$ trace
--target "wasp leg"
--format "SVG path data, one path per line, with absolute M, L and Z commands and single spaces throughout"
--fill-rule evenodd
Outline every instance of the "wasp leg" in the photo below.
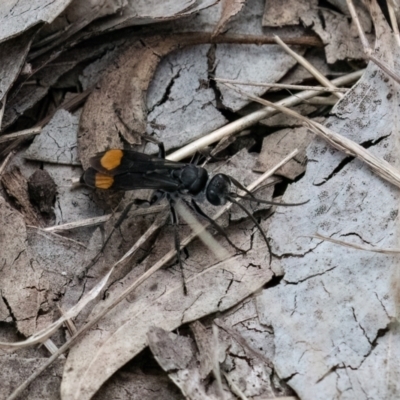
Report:
M 192 199 L 190 203 L 184 200 L 188 207 L 195 211 L 196 213 L 204 218 L 222 235 L 223 235 L 228 242 L 234 249 L 243 254 L 247 252 L 246 251 L 238 247 L 230 240 L 228 235 L 224 229 L 215 221 L 205 213 L 194 199 Z
M 170 207 L 171 222 L 173 226 L 174 232 L 174 241 L 175 247 L 177 254 L 178 261 L 180 268 L 182 277 L 183 285 L 183 289 L 184 295 L 187 295 L 187 288 L 185 279 L 183 266 L 181 256 L 181 250 L 179 234 L 178 227 L 178 217 L 176 211 L 174 207 L 174 201 L 168 196 L 169 203 Z
M 111 238 L 115 230 L 119 228 L 126 216 L 129 212 L 131 208 L 135 203 L 136 202 L 130 202 L 125 208 L 122 212 L 116 223 L 114 225 L 110 233 L 102 245 L 101 249 L 99 251 L 89 264 L 84 270 L 84 275 L 93 267 L 100 258 L 101 254 L 103 254 L 103 252 Z
M 231 202 L 238 205 L 248 216 L 255 224 L 262 235 L 267 246 L 269 252 L 269 256 L 270 262 L 271 264 L 272 258 L 272 250 L 270 246 L 269 242 L 262 228 L 254 217 L 242 204 L 231 197 L 229 195 L 228 200 Z

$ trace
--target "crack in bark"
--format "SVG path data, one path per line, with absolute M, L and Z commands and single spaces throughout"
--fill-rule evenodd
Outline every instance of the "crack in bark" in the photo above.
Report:
M 287 280 L 283 278 L 285 282 L 289 285 L 296 285 L 304 282 L 315 277 L 323 275 L 337 268 L 337 266 L 334 266 L 324 271 L 317 273 L 314 274 L 302 279 L 295 282 L 287 281 Z

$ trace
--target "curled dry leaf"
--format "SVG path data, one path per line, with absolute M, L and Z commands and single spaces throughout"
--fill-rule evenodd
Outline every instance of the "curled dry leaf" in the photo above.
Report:
M 349 397 L 395 398 L 399 396 L 399 388 L 395 377 L 398 373 L 399 330 L 391 321 L 398 316 L 398 260 L 395 255 L 373 254 L 306 237 L 318 232 L 324 235 L 389 248 L 397 245 L 399 190 L 370 171 L 364 164 L 333 149 L 320 139 L 315 139 L 307 151 L 309 162 L 305 178 L 293 185 L 285 195 L 286 201 L 310 198 L 310 202 L 299 209 L 283 210 L 274 215 L 268 234 L 273 237 L 273 252 L 282 258 L 280 262 L 284 275 L 282 283 L 263 292 L 257 302 L 261 323 L 273 326 L 276 350 L 274 363 L 278 373 L 304 399 L 319 399 L 338 396 L 345 388 Z M 400 125 L 398 110 L 400 87 L 375 65 L 370 63 L 363 77 L 338 104 L 326 124 L 329 128 L 369 147 L 369 151 L 397 166 L 399 157 L 396 133 Z M 377 36 L 376 55 L 395 69 L 400 68 L 400 53 L 388 26 L 375 2 L 371 2 Z M 292 237 L 287 241 L 287 231 Z
M 129 143 L 140 143 L 140 135 L 145 133 L 146 127 L 146 119 L 145 94 L 151 79 L 162 56 L 177 48 L 182 43 L 182 38 L 171 37 L 166 39 L 159 37 L 146 42 L 137 41 L 128 46 L 120 55 L 90 96 L 85 104 L 81 118 L 78 139 L 78 146 L 80 158 L 84 169 L 89 166 L 88 159 L 97 152 L 103 151 L 107 148 L 122 147 L 122 142 L 119 136 L 120 132 Z

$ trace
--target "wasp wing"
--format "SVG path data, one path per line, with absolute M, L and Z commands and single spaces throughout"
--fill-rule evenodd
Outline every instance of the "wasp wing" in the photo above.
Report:
M 122 190 L 126 191 L 131 190 L 142 189 L 163 190 L 169 192 L 173 192 L 179 189 L 180 183 L 169 175 L 155 172 L 146 173 L 134 172 L 128 172 L 123 174 L 119 174 L 114 176 L 100 172 L 93 168 L 88 168 L 84 173 L 81 179 L 83 181 L 89 186 L 94 188 L 105 189 Z
M 90 166 L 99 172 L 112 176 L 129 173 L 137 173 L 162 172 L 179 169 L 185 166 L 186 164 L 175 162 L 138 152 L 118 149 L 113 149 L 100 153 L 99 153 L 90 159 Z

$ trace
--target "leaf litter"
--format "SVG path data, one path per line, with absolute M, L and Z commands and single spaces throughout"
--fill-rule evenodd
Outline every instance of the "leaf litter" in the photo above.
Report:
M 278 112 L 272 108 L 241 112 L 251 100 L 212 80 L 212 76 L 250 82 L 316 84 L 312 77 L 276 45 L 257 45 L 262 35 L 272 42 L 275 33 L 296 46 L 292 48 L 315 62 L 324 77 L 334 77 L 336 84 L 351 84 L 362 72 L 351 74 L 354 63 L 327 64 L 320 49 L 308 50 L 304 43 L 320 46 L 297 22 L 309 23 L 322 40 L 328 61 L 365 58 L 349 13 L 340 1 L 323 10 L 299 2 L 280 23 L 294 26 L 261 28 L 261 19 L 268 25 L 268 7 L 260 0 L 212 5 L 211 1 L 165 3 L 166 10 L 145 4 L 140 12 L 128 2 L 93 2 L 92 9 L 61 1 L 47 6 L 26 23 L 9 29 L 6 21 L 2 46 L 15 52 L 2 80 L 5 110 L 3 127 L 5 134 L 31 129 L 33 124 L 44 121 L 28 151 L 21 145 L 28 135 L 7 139 L 5 150 L 17 149 L 16 155 L 8 157 L 0 174 L 5 179 L 18 166 L 20 184 L 8 184 L 12 198 L 1 188 L 2 219 L 1 246 L 7 249 L 2 260 L 0 314 L 3 324 L 29 337 L 16 354 L 2 354 L 3 378 L 15 374 L 4 389 L 9 395 L 26 376 L 27 366 L 57 362 L 57 371 L 27 380 L 43 399 L 39 382 L 52 382 L 48 397 L 58 397 L 61 370 L 66 362 L 61 385 L 61 398 L 121 397 L 120 386 L 144 398 L 152 398 L 148 388 L 158 388 L 165 398 L 182 398 L 166 384 L 166 373 L 144 373 L 143 362 L 152 358 L 146 347 L 149 343 L 156 359 L 186 396 L 195 399 L 197 389 L 207 398 L 227 397 L 260 398 L 298 395 L 301 399 L 340 393 L 378 393 L 381 399 L 387 395 L 383 371 L 377 382 L 370 377 L 374 364 L 388 362 L 393 369 L 386 374 L 390 394 L 397 393 L 394 344 L 397 339 L 396 302 L 392 286 L 396 276 L 390 269 L 395 262 L 390 254 L 367 255 L 358 249 L 339 246 L 348 241 L 395 249 L 396 189 L 381 180 L 350 154 L 342 154 L 285 117 L 251 129 L 234 142 L 231 136 Z M 299 209 L 271 208 L 256 204 L 252 209 L 272 241 L 274 257 L 271 266 L 265 245 L 251 221 L 234 209 L 220 220 L 233 242 L 248 251 L 238 256 L 221 235 L 214 238 L 229 253 L 218 260 L 210 248 L 197 241 L 186 245 L 185 274 L 190 294 L 183 297 L 180 270 L 174 265 L 170 229 L 161 227 L 164 214 L 142 215 L 136 207 L 117 230 L 113 229 L 119 213 L 107 219 L 105 226 L 76 228 L 59 236 L 27 225 L 69 224 L 112 211 L 122 196 L 100 196 L 85 188 L 70 189 L 81 173 L 79 161 L 86 167 L 89 156 L 106 148 L 143 143 L 143 133 L 157 135 L 170 149 L 185 146 L 170 157 L 179 160 L 230 135 L 230 146 L 220 146 L 222 158 L 237 153 L 231 161 L 214 163 L 242 182 L 255 171 L 265 171 L 297 147 L 302 150 L 291 163 L 281 167 L 279 175 L 296 182 L 284 193 L 284 201 L 311 200 Z M 370 64 L 363 77 L 334 108 L 330 117 L 322 105 L 307 105 L 312 118 L 306 127 L 332 135 L 337 132 L 360 144 L 376 157 L 376 170 L 380 170 L 382 158 L 393 165 L 386 170 L 396 182 L 395 147 L 388 118 L 396 95 L 395 84 L 376 66 Z M 37 205 L 31 205 L 25 184 L 35 171 L 44 169 L 58 186 L 53 218 L 47 218 Z M 377 50 L 376 61 L 389 72 L 396 69 L 387 53 L 395 58 L 395 42 L 372 2 L 373 19 L 379 40 L 388 42 Z M 250 95 L 262 95 L 285 106 L 293 106 L 322 92 L 301 92 L 289 97 L 278 88 L 252 87 Z M 90 94 L 84 108 L 70 114 L 61 109 L 81 86 Z M 373 34 L 369 9 L 356 4 L 362 26 L 370 42 Z M 171 343 L 176 370 L 166 367 L 158 339 Z M 283 193 L 279 184 L 256 194 L 264 200 Z M 46 349 L 23 349 L 28 344 L 39 343 L 52 336 L 47 348 L 55 354 L 48 359 Z M 380 202 L 369 195 L 390 193 L 384 203 L 393 207 L 371 208 Z M 210 35 L 217 29 L 228 32 L 226 45 Z M 90 263 L 113 230 L 113 235 L 95 264 Z M 126 194 L 121 206 L 133 198 L 145 198 L 149 193 Z M 106 31 L 100 48 L 89 39 Z M 243 147 L 262 149 L 260 161 Z M 12 347 L 12 336 L 3 335 L 3 348 Z M 313 122 L 314 118 L 328 117 L 324 127 Z M 180 228 L 183 239 L 191 230 L 182 222 Z M 71 334 L 58 329 L 66 321 L 72 329 Z M 136 32 L 119 29 L 141 23 Z M 157 21 L 150 35 L 145 25 Z M 56 359 L 69 348 L 66 361 Z M 37 34 L 40 21 L 50 22 Z M 362 265 L 362 275 L 355 280 L 358 265 Z M 269 20 L 278 23 L 279 9 Z M 304 136 L 292 141 L 297 130 Z M 218 348 L 218 358 L 209 351 Z M 346 37 L 346 46 L 337 47 Z M 32 161 L 22 160 L 25 153 Z

